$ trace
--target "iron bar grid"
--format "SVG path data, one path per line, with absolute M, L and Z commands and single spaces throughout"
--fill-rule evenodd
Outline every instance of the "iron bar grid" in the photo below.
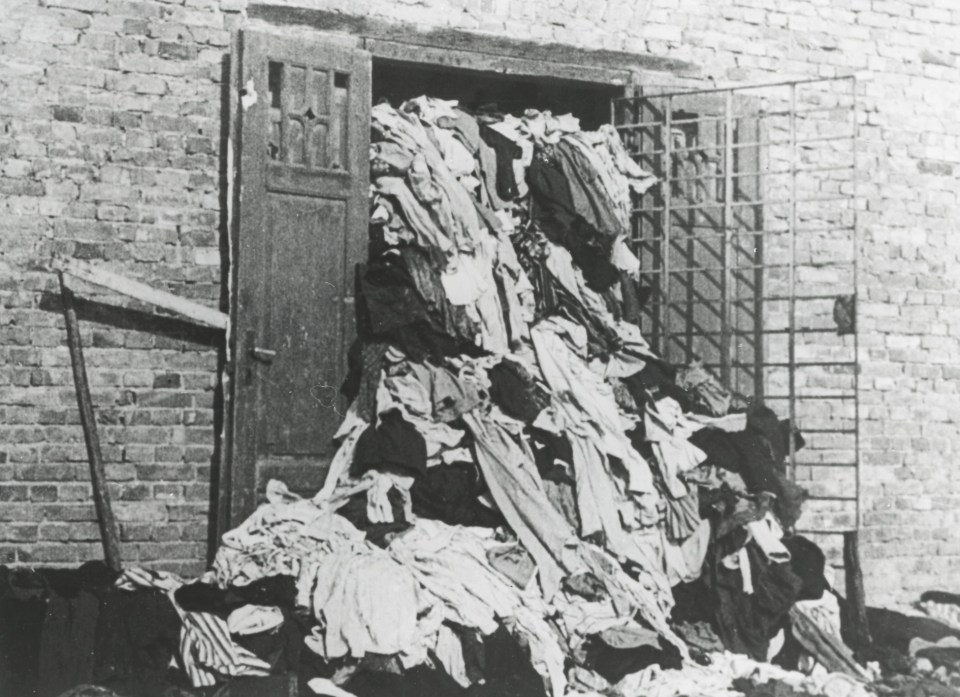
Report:
M 817 79 L 742 87 L 644 94 L 613 100 L 614 124 L 635 160 L 658 175 L 661 184 L 634 198 L 631 243 L 641 262 L 641 283 L 653 289 L 642 322 L 643 333 L 670 363 L 681 365 L 697 359 L 736 394 L 762 400 L 802 431 L 811 434 L 837 434 L 854 440 L 852 462 L 839 462 L 824 445 L 821 463 L 816 450 L 797 453 L 791 441 L 788 466 L 793 476 L 812 467 L 855 468 L 857 489 L 832 491 L 830 482 L 811 482 L 817 501 L 851 501 L 857 512 L 835 518 L 844 522 L 838 529 L 814 528 L 819 534 L 859 527 L 859 350 L 855 317 L 858 249 L 857 230 L 857 81 L 852 78 Z M 852 326 L 841 326 L 838 312 L 847 295 L 853 298 Z M 808 414 L 817 400 L 824 406 L 813 419 Z

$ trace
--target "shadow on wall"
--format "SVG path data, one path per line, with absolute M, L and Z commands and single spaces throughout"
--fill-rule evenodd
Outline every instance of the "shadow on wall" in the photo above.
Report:
M 81 336 L 89 336 L 84 330 L 84 324 L 90 322 L 120 330 L 136 331 L 209 348 L 216 348 L 218 353 L 218 375 L 222 375 L 226 354 L 223 334 L 220 330 L 201 326 L 175 317 L 165 316 L 146 311 L 110 304 L 75 296 L 74 305 L 81 328 Z M 214 446 L 211 458 L 209 512 L 207 516 L 207 558 L 208 564 L 216 548 L 217 530 L 217 484 L 219 478 L 222 447 L 223 401 L 222 381 L 218 380 L 214 389 L 213 400 L 213 430 Z M 63 304 L 59 293 L 44 292 L 41 296 L 39 306 L 40 310 L 62 314 Z M 85 346 L 99 347 L 96 335 L 83 341 Z

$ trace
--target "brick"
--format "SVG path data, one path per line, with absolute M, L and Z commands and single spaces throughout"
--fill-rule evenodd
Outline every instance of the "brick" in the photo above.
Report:
M 170 480 L 189 480 L 194 478 L 195 474 L 195 470 L 193 465 L 154 464 L 156 465 L 141 465 L 137 467 L 138 478 L 145 481 Z
M 121 540 L 125 542 L 134 541 L 143 541 L 150 540 L 154 529 L 153 525 L 145 523 L 122 523 L 120 526 Z
M 123 20 L 122 33 L 130 35 L 146 35 L 148 31 L 149 23 L 146 19 L 132 19 L 128 18 Z
M 168 509 L 169 518 L 170 522 L 205 520 L 209 507 L 207 503 L 191 503 L 185 504 L 168 505 Z
M 167 518 L 167 513 L 166 508 L 162 503 L 153 501 L 133 502 L 128 502 L 123 501 L 114 503 L 115 512 L 118 521 L 122 522 L 164 522 Z
M 15 502 L 26 501 L 28 498 L 28 487 L 24 485 L 10 484 L 0 484 L 0 502 Z
M 0 523 L 0 541 L 21 543 L 28 542 L 35 542 L 38 538 L 38 526 L 35 524 L 22 524 Z
M 917 161 L 917 170 L 922 173 L 935 174 L 941 176 L 952 176 L 954 169 L 953 165 L 947 162 L 943 162 L 932 160 L 926 160 L 922 159 Z
M 15 475 L 18 480 L 25 481 L 64 481 L 76 479 L 76 466 L 67 464 L 38 464 L 36 465 L 17 466 Z
M 46 563 L 69 564 L 76 563 L 79 559 L 80 551 L 76 545 L 70 544 L 38 544 L 30 547 L 29 551 L 23 550 L 19 551 L 18 556 L 19 561 L 31 563 Z
M 163 95 L 167 90 L 165 79 L 154 75 L 132 74 L 122 74 L 120 75 L 111 75 L 107 77 L 106 85 L 108 90 L 120 92 L 131 92 L 139 94 L 156 95 Z
M 153 384 L 154 389 L 176 389 L 181 387 L 181 375 L 174 373 L 166 373 L 168 374 L 157 375 L 154 377 Z
M 198 54 L 198 49 L 196 45 L 185 43 L 165 41 L 161 41 L 158 47 L 158 51 L 157 55 L 162 58 L 169 59 L 192 61 L 196 59 Z
M 111 494 L 116 500 L 131 501 L 141 501 L 148 500 L 153 494 L 150 485 L 137 482 L 135 483 L 117 484 L 111 485 Z
M 119 463 L 107 463 L 105 466 L 105 471 L 108 481 L 113 482 L 123 482 L 133 480 L 136 476 L 136 471 L 135 467 L 129 464 Z
M 44 523 L 39 526 L 39 539 L 46 541 L 58 541 L 62 542 L 73 541 L 99 541 L 101 536 L 98 523 Z
M 183 498 L 183 487 L 179 484 L 158 484 L 154 486 L 154 497 L 158 500 L 178 500 Z
M 44 193 L 44 187 L 42 182 L 20 179 L 0 177 L 0 194 L 11 196 L 42 196 Z
M 76 502 L 92 500 L 92 488 L 90 484 L 62 484 L 57 486 L 57 501 L 68 502 L 74 501 Z
M 57 487 L 47 484 L 39 486 L 31 486 L 29 498 L 31 503 L 52 503 L 57 500 Z

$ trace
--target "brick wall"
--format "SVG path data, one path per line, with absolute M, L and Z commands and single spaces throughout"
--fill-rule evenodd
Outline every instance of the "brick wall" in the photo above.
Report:
M 216 307 L 221 300 L 219 165 L 221 64 L 237 14 L 225 3 L 171 3 L 124 0 L 11 0 L 0 17 L 0 275 L 0 562 L 75 564 L 101 555 L 56 281 L 50 274 L 30 270 L 54 253 L 102 262 L 127 275 Z M 91 287 L 78 307 L 91 386 L 126 563 L 157 562 L 188 573 L 204 567 L 214 436 L 214 405 L 220 337 L 175 320 L 158 321 L 121 297 L 100 296 Z
M 864 559 L 870 601 L 905 601 L 953 576 L 960 563 L 960 476 L 954 473 L 953 455 L 960 447 L 960 273 L 960 239 L 951 228 L 958 210 L 955 172 L 960 164 L 960 72 L 960 10 L 952 0 L 574 0 L 556 3 L 503 0 L 299 0 L 296 4 L 508 36 L 659 55 L 692 61 L 701 71 L 680 77 L 688 84 L 717 84 L 858 74 L 863 115 L 860 164 L 864 172 L 860 298 Z M 54 251 L 100 260 L 141 279 L 212 304 L 222 301 L 218 227 L 221 64 L 232 27 L 243 21 L 244 0 L 11 0 L 0 19 L 0 276 L 0 560 L 23 562 L 72 562 L 99 554 L 63 332 L 50 276 L 24 270 Z M 218 339 L 173 322 L 152 333 L 135 311 L 120 314 L 97 305 L 85 308 L 89 366 L 128 560 L 197 567 L 202 562 L 209 494 Z M 648 75 L 651 83 L 675 83 L 677 76 Z

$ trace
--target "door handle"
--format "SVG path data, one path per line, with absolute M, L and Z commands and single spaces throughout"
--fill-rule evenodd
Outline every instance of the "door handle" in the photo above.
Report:
M 278 353 L 274 350 L 267 349 L 254 346 L 250 350 L 250 354 L 253 359 L 266 364 L 271 364 Z

